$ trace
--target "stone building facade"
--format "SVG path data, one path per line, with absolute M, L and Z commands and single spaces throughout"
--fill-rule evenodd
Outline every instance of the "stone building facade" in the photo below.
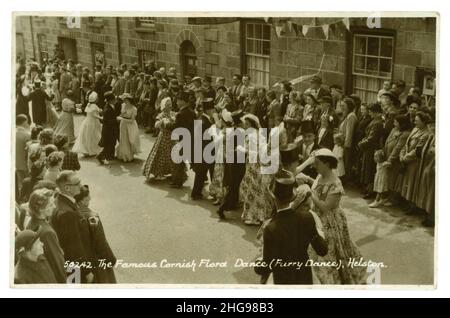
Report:
M 436 77 L 436 18 L 381 18 L 380 28 L 368 28 L 366 18 L 350 18 L 349 29 L 341 22 L 342 18 L 293 18 L 289 20 L 297 25 L 311 25 L 305 36 L 293 27 L 285 28 L 279 36 L 275 27 L 264 19 L 252 18 L 229 19 L 226 23 L 199 24 L 197 20 L 185 17 L 83 17 L 79 20 L 70 18 L 62 17 L 17 16 L 15 25 L 16 41 L 16 54 L 39 60 L 47 55 L 52 56 L 55 44 L 60 43 L 66 58 L 70 57 L 81 64 L 92 67 L 96 63 L 118 65 L 122 63 L 142 63 L 153 60 L 160 66 L 175 66 L 180 74 L 223 76 L 230 85 L 233 73 L 250 74 L 255 84 L 268 87 L 281 80 L 319 73 L 326 84 L 340 84 L 347 93 L 358 93 L 365 100 L 372 100 L 383 81 L 390 79 L 403 79 L 408 86 L 423 86 L 424 78 Z M 320 25 L 330 24 L 328 38 Z M 303 89 L 307 82 L 298 84 Z

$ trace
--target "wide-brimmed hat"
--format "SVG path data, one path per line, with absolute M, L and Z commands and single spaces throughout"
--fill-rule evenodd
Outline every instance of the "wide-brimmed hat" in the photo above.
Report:
M 30 230 L 24 230 L 18 233 L 15 239 L 15 247 L 16 251 L 20 252 L 21 251 L 30 249 L 36 240 L 40 237 L 41 233 L 41 227 L 39 227 L 37 232 Z
M 282 169 L 277 173 L 275 175 L 275 181 L 272 193 L 275 197 L 275 198 L 281 202 L 288 202 L 293 200 L 294 194 L 293 190 L 295 185 L 295 180 L 294 175 L 290 172 L 286 170 Z
M 252 122 L 256 127 L 256 129 L 262 128 L 261 127 L 260 122 L 257 116 L 256 116 L 252 114 L 247 114 L 242 117 L 242 120 L 248 120 Z
M 314 153 L 314 157 L 319 157 L 317 156 L 324 157 L 331 157 L 337 160 L 337 158 L 335 154 L 330 150 L 327 148 L 323 148 L 316 150 Z
M 227 110 L 228 109 L 223 109 L 221 113 L 221 116 L 224 121 L 228 123 L 233 123 L 233 119 L 231 114 L 232 113 Z
M 200 81 L 200 83 L 202 79 L 200 78 L 202 77 L 197 76 L 191 79 L 193 80 L 191 80 L 192 82 L 196 81 Z
M 244 116 L 244 112 L 243 111 L 239 109 L 240 110 L 233 111 L 231 114 L 234 124 L 235 122 L 236 124 L 241 122 L 241 118 Z

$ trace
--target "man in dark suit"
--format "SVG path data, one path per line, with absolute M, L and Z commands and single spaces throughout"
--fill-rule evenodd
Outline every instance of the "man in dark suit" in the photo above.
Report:
M 193 147 L 194 151 L 199 151 L 200 149 L 202 153 L 196 156 L 200 158 L 200 162 L 193 162 L 192 166 L 195 173 L 194 185 L 192 190 L 191 197 L 194 200 L 198 200 L 203 198 L 202 192 L 204 184 L 207 178 L 207 174 L 210 167 L 211 167 L 211 163 L 207 162 L 203 155 L 204 150 L 211 140 L 202 140 L 201 148 L 197 148 L 195 144 Z M 205 136 L 205 134 L 212 125 L 214 120 L 208 115 L 210 109 L 213 109 L 212 98 L 207 98 L 197 108 L 197 120 L 193 128 L 198 132 L 198 135 Z M 194 140 L 194 142 L 198 142 L 200 140 Z
M 322 80 L 319 76 L 315 76 L 311 79 L 310 84 L 310 88 L 308 88 L 305 92 L 305 93 L 309 93 L 313 95 L 318 101 L 321 97 L 326 96 L 331 96 L 330 91 L 325 88 L 322 85 Z
M 177 103 L 179 110 L 176 116 L 175 121 L 173 128 L 174 130 L 178 128 L 186 128 L 190 135 L 188 141 L 181 140 L 185 137 L 180 136 L 179 141 L 185 144 L 189 144 L 190 149 L 191 151 L 193 147 L 194 127 L 194 120 L 196 119 L 196 115 L 189 105 L 190 96 L 189 92 L 184 90 L 179 93 L 177 99 Z M 181 188 L 183 184 L 187 178 L 185 170 L 185 166 L 184 159 L 192 163 L 192 150 L 190 155 L 186 154 L 183 149 L 183 154 L 184 160 L 179 163 L 174 163 L 173 168 L 172 174 L 172 178 L 170 186 L 176 188 Z
M 36 89 L 30 93 L 30 99 L 32 103 L 32 113 L 33 121 L 36 125 L 45 126 L 47 119 L 46 101 L 51 101 L 53 98 L 53 96 L 49 96 L 41 87 L 41 81 L 36 80 L 34 84 Z
M 203 80 L 203 87 L 206 91 L 206 98 L 210 98 L 214 100 L 216 96 L 216 91 L 212 86 L 211 84 L 212 82 L 211 76 L 207 75 L 206 75 Z
M 82 283 L 92 283 L 94 279 L 93 269 L 88 267 L 89 263 L 93 267 L 97 265 L 92 263 L 93 255 L 92 249 L 87 239 L 90 234 L 86 223 L 81 221 L 82 218 L 74 197 L 80 193 L 81 181 L 75 172 L 63 170 L 57 178 L 56 183 L 60 192 L 58 193 L 55 201 L 56 207 L 55 211 L 51 219 L 51 223 L 58 236 L 60 245 L 64 252 L 66 262 L 78 264 L 80 270 Z
M 96 157 L 100 164 L 107 164 L 109 159 L 110 160 L 114 159 L 115 153 L 115 147 L 118 139 L 119 133 L 119 125 L 117 120 L 117 116 L 115 106 L 115 98 L 114 94 L 110 91 L 105 93 L 106 106 L 104 110 L 103 119 L 103 123 L 101 135 L 101 139 L 98 145 L 104 149 Z
M 233 77 L 233 85 L 230 89 L 235 107 L 235 108 L 239 108 L 239 96 L 241 95 L 242 87 L 242 76 L 239 74 L 235 74 Z
M 262 281 L 267 280 L 268 275 L 273 271 L 273 279 L 275 284 L 292 284 L 296 285 L 313 283 L 312 276 L 311 266 L 307 266 L 308 256 L 308 248 L 310 244 L 319 256 L 327 255 L 328 249 L 321 226 L 320 219 L 311 212 L 293 210 L 289 205 L 294 198 L 293 191 L 295 183 L 295 179 L 293 174 L 286 170 L 281 170 L 275 177 L 275 183 L 273 194 L 275 196 L 277 207 L 277 212 L 273 217 L 268 225 L 264 228 L 263 237 L 264 242 L 263 251 L 263 260 L 259 267 L 255 268 L 256 272 L 262 276 Z

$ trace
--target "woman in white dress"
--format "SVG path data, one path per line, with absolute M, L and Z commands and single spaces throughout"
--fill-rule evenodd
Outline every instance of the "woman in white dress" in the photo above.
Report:
M 121 115 L 116 119 L 120 120 L 120 137 L 119 142 L 116 153 L 117 158 L 125 162 L 130 162 L 134 160 L 134 155 L 141 152 L 140 147 L 140 142 L 139 129 L 136 120 L 137 113 L 137 109 L 132 103 L 132 97 L 129 93 L 125 93 L 120 97 L 124 102 L 121 109 Z
M 89 102 L 85 109 L 86 117 L 82 123 L 80 129 L 78 137 L 75 142 L 74 146 L 72 150 L 75 152 L 83 154 L 86 156 L 92 156 L 96 155 L 101 152 L 102 148 L 98 145 L 101 138 L 101 134 L 102 126 L 100 122 L 102 118 L 99 114 L 100 113 L 100 109 L 96 104 L 98 98 L 97 93 L 93 92 L 89 95 L 88 102 Z

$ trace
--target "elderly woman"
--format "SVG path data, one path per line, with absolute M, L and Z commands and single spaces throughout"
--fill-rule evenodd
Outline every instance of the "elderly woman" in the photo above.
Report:
M 170 174 L 172 170 L 172 164 L 171 153 L 174 143 L 175 142 L 171 139 L 172 127 L 174 123 L 176 114 L 172 110 L 172 103 L 170 98 L 166 97 L 161 102 L 161 113 L 157 116 L 155 125 L 159 132 L 157 139 L 152 148 L 144 166 L 143 173 L 147 180 L 150 180 L 152 174 L 157 179 L 161 179 Z
M 424 146 L 429 136 L 429 132 L 428 125 L 430 121 L 430 116 L 423 112 L 417 112 L 415 120 L 415 127 L 411 132 L 407 139 L 405 144 L 400 152 L 399 158 L 403 173 L 397 180 L 396 185 L 396 191 L 409 203 L 409 214 L 413 213 L 417 210 L 414 204 L 415 201 L 416 189 L 415 185 L 419 176 L 419 169 L 420 159 L 417 155 L 418 150 Z
M 49 219 L 55 209 L 54 192 L 46 188 L 33 191 L 30 197 L 28 206 L 31 218 L 25 228 L 36 232 L 40 227 L 40 238 L 43 244 L 44 255 L 48 262 L 58 283 L 66 283 L 66 272 L 64 266 L 64 256 L 56 233 L 49 223 Z
M 118 146 L 116 151 L 117 153 L 116 157 L 124 162 L 130 162 L 134 160 L 134 155 L 141 152 L 140 145 L 140 139 L 138 126 L 136 120 L 137 112 L 137 108 L 132 104 L 133 98 L 130 94 L 124 93 L 121 98 L 124 102 L 121 109 L 121 114 L 117 118 L 120 122 L 120 137 Z
M 90 246 L 91 250 L 89 252 L 94 270 L 94 279 L 93 283 L 104 283 L 111 284 L 116 283 L 116 280 L 113 268 L 116 262 L 116 258 L 113 253 L 107 240 L 102 223 L 98 214 L 90 209 L 89 205 L 91 198 L 89 189 L 87 185 L 80 187 L 80 193 L 74 196 L 76 201 L 81 215 L 81 221 L 83 224 L 83 228 L 87 228 L 89 231 L 83 231 L 81 239 L 84 246 Z M 100 260 L 104 260 L 105 267 L 99 266 Z
M 309 253 L 312 260 L 320 262 L 341 262 L 344 266 L 338 269 L 337 267 L 316 267 L 313 269 L 320 283 L 332 285 L 339 284 L 362 284 L 364 280 L 366 271 L 365 267 L 354 267 L 346 266 L 351 259 L 359 259 L 362 257 L 358 249 L 351 239 L 345 214 L 340 204 L 344 191 L 340 179 L 334 174 L 333 170 L 337 168 L 338 161 L 332 151 L 323 148 L 316 151 L 314 156 L 309 160 L 314 162 L 318 175 L 315 180 L 305 175 L 301 175 L 297 177 L 299 184 L 303 182 L 311 185 L 313 206 L 313 211 L 317 213 L 323 225 L 324 233 L 328 248 L 328 254 L 324 256 L 320 256 L 314 251 L 310 249 Z

